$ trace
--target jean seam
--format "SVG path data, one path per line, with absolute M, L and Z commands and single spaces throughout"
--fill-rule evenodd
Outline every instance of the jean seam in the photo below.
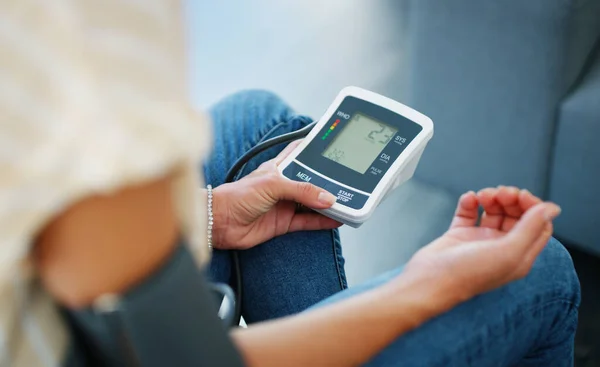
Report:
M 527 312 L 530 313 L 538 311 L 549 307 L 557 303 L 565 303 L 571 306 L 568 316 L 570 318 L 574 313 L 578 313 L 578 308 L 576 304 L 570 300 L 562 298 L 557 298 L 536 306 L 527 309 Z M 467 341 L 461 344 L 459 348 L 456 349 L 456 351 L 462 351 L 470 349 L 470 343 L 472 339 L 468 339 Z M 447 366 L 447 362 L 443 360 L 437 360 L 433 365 L 442 367 L 443 366 Z M 526 312 L 522 309 L 514 313 L 513 317 L 518 317 Z M 480 346 L 475 351 L 470 353 L 471 355 L 480 353 L 483 348 L 484 347 Z M 478 333 L 471 333 L 471 335 L 478 335 Z M 489 325 L 486 325 L 486 328 L 490 329 Z
M 331 230 L 333 252 L 334 256 L 334 261 L 336 265 L 336 270 L 341 290 L 347 289 L 347 281 L 345 276 L 342 272 L 342 266 L 341 262 L 344 257 L 339 253 L 338 249 L 341 249 L 341 242 L 339 238 L 339 233 L 340 232 L 336 233 L 336 229 Z

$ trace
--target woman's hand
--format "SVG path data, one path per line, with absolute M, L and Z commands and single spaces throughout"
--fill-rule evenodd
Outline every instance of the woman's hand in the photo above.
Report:
M 551 220 L 558 215 L 559 209 L 555 204 L 543 203 L 528 192 L 512 188 L 485 189 L 478 194 L 470 192 L 461 197 L 450 229 L 441 237 L 418 252 L 411 260 L 400 276 L 384 285 L 339 301 L 279 320 L 256 324 L 246 329 L 236 329 L 232 335 L 248 366 L 305 366 L 310 365 L 347 366 L 362 365 L 399 337 L 471 297 L 527 275 L 535 259 L 551 236 L 552 230 Z M 478 208 L 481 204 L 485 212 L 479 219 Z
M 551 203 L 544 203 L 527 191 L 511 187 L 486 188 L 477 194 L 470 192 L 463 195 L 460 199 L 451 226 L 445 234 L 416 253 L 407 265 L 404 274 L 397 279 L 429 279 L 430 299 L 440 303 L 436 306 L 446 309 L 475 296 L 526 276 L 529 272 L 535 260 L 551 237 L 553 230 L 552 221 L 560 212 L 560 207 Z M 480 219 L 478 210 L 481 205 L 484 211 Z
M 214 191 L 213 209 L 214 213 L 213 246 L 219 249 L 247 249 L 280 235 L 290 232 L 305 230 L 315 230 L 330 229 L 340 227 L 340 223 L 317 213 L 304 210 L 298 210 L 298 203 L 313 209 L 325 209 L 331 207 L 335 201 L 335 196 L 328 192 L 318 187 L 308 183 L 291 181 L 281 175 L 277 170 L 277 165 L 300 143 L 298 141 L 290 144 L 274 159 L 264 163 L 254 172 L 238 181 L 217 187 Z

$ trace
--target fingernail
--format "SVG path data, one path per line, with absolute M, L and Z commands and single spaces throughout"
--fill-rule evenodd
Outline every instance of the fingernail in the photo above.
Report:
M 324 191 L 323 191 L 319 193 L 318 197 L 318 201 L 324 204 L 331 205 L 333 205 L 336 201 L 336 197 L 332 194 L 328 192 Z
M 544 212 L 544 216 L 547 221 L 551 221 L 559 215 L 561 211 L 561 209 L 558 205 L 550 203 L 547 207 Z

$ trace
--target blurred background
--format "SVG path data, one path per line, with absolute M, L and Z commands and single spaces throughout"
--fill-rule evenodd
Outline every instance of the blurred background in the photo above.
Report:
M 186 10 L 191 51 L 192 94 L 195 105 L 204 109 L 228 94 L 243 89 L 267 89 L 280 95 L 299 112 L 318 119 L 342 87 L 356 85 L 394 98 L 432 117 L 436 130 L 413 179 L 397 190 L 379 207 L 373 218 L 359 229 L 342 228 L 341 233 L 349 283 L 353 285 L 406 262 L 414 251 L 442 233 L 447 227 L 458 196 L 465 191 L 500 185 L 515 185 L 562 205 L 563 213 L 556 224 L 556 234 L 572 254 L 582 283 L 583 295 L 576 352 L 578 366 L 600 366 L 600 195 L 595 191 L 600 185 L 600 79 L 600 0 L 532 0 L 528 1 L 412 0 L 245 1 L 223 0 L 216 2 L 189 1 Z

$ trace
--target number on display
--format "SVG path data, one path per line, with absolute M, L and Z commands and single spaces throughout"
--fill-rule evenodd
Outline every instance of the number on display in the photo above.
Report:
M 380 128 L 379 130 L 373 130 L 368 134 L 368 138 L 373 141 L 375 141 L 376 140 L 375 135 L 378 135 L 377 142 L 384 145 L 388 143 L 391 139 L 393 137 L 394 133 L 393 131 L 388 129 L 383 125 L 378 123 L 378 124 Z M 383 137 L 379 136 L 380 134 L 384 136 Z
M 332 160 L 336 162 L 338 162 L 343 158 L 345 154 L 344 151 L 341 150 L 337 148 L 336 148 L 329 152 L 328 151 L 327 157 Z

